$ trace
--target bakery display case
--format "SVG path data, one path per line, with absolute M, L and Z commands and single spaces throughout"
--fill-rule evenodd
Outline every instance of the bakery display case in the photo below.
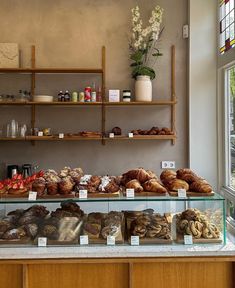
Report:
M 188 197 L 184 198 L 168 196 L 151 196 L 128 198 L 124 195 L 114 198 L 103 198 L 43 199 L 31 200 L 20 198 L 11 199 L 2 197 L 0 201 L 1 218 L 0 223 L 0 246 L 5 247 L 14 245 L 21 246 L 27 246 L 80 245 L 158 245 L 199 244 L 218 243 L 225 244 L 226 240 L 224 199 L 216 193 L 210 197 Z

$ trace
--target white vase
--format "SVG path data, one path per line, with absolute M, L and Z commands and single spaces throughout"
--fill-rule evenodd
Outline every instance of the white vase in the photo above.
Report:
M 137 76 L 137 78 L 135 82 L 135 100 L 140 102 L 144 102 L 144 101 L 148 102 L 152 101 L 152 83 L 150 79 L 150 76 Z

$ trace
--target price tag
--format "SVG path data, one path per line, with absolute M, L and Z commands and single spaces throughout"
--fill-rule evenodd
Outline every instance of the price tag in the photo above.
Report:
M 46 247 L 47 245 L 47 238 L 45 237 L 39 237 L 38 240 L 38 247 Z
M 79 190 L 79 199 L 87 199 L 87 190 Z
M 135 193 L 134 189 L 126 189 L 126 197 L 129 198 L 134 198 L 135 197 Z
M 187 245 L 192 245 L 193 244 L 193 240 L 192 235 L 184 235 L 184 244 Z
M 89 243 L 88 239 L 88 235 L 80 235 L 80 245 L 88 245 Z
M 107 245 L 111 246 L 115 245 L 115 236 L 107 236 Z
M 63 139 L 64 137 L 64 133 L 59 133 L 59 139 Z
M 139 246 L 139 236 L 131 236 L 131 245 L 134 246 Z
M 109 133 L 109 138 L 114 138 L 114 133 Z
M 128 137 L 131 138 L 133 138 L 133 133 L 128 133 Z
M 38 134 L 38 136 L 42 137 L 43 136 L 43 132 L 41 131 L 39 131 Z
M 37 192 L 29 191 L 28 200 L 31 201 L 36 201 L 37 197 Z
M 187 197 L 186 190 L 184 189 L 178 189 L 178 197 L 182 198 L 186 198 Z

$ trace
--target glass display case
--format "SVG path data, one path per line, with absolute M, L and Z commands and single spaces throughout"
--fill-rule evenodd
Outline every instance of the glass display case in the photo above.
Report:
M 99 198 L 47 199 L 29 200 L 24 198 L 14 199 L 0 199 L 0 210 L 1 214 L 0 227 L 0 243 L 1 247 L 13 245 L 22 246 L 79 245 L 167 245 L 190 244 L 226 243 L 225 212 L 225 205 L 224 200 L 219 194 L 209 197 L 188 197 L 184 198 L 167 196 L 155 197 L 141 197 L 127 198 L 123 196 L 115 198 Z

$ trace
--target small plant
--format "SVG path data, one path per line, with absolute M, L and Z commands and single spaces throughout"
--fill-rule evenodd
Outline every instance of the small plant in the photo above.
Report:
M 151 80 L 155 78 L 156 74 L 154 68 L 157 58 L 162 55 L 157 47 L 158 41 L 160 37 L 163 30 L 161 27 L 163 13 L 163 9 L 159 6 L 156 6 L 152 12 L 148 22 L 150 24 L 145 28 L 143 30 L 143 23 L 140 17 L 140 12 L 138 6 L 132 9 L 132 33 L 129 47 L 130 49 L 130 58 L 133 62 L 131 63 L 132 71 L 132 77 L 136 79 L 137 76 L 144 75 L 150 76 Z

